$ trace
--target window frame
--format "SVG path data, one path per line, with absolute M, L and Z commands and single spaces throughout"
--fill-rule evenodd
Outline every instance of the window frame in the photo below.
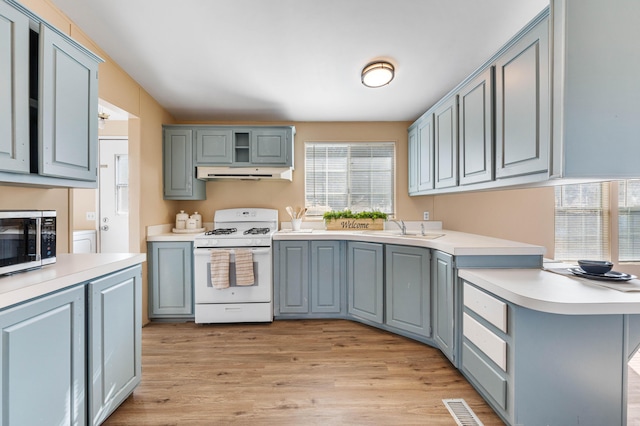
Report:
M 353 170 L 351 158 L 355 158 L 358 156 L 352 156 L 352 150 L 356 150 L 360 148 L 375 147 L 382 149 L 391 149 L 391 161 L 390 170 L 386 170 L 390 173 L 389 182 L 389 192 L 386 200 L 390 205 L 389 212 L 382 208 L 380 210 L 384 211 L 391 217 L 395 217 L 397 205 L 397 146 L 396 141 L 305 141 L 304 146 L 304 158 L 305 166 L 304 187 L 305 207 L 307 207 L 308 211 L 306 216 L 311 219 L 321 219 L 324 212 L 332 210 L 342 210 L 342 208 L 332 208 L 329 203 L 328 196 L 324 195 L 323 202 L 327 204 L 309 203 L 310 196 L 309 189 L 309 183 L 310 179 L 308 173 L 313 172 L 313 168 L 309 166 L 309 162 L 308 149 L 319 146 L 346 148 L 348 152 L 347 156 L 343 157 L 345 161 L 346 173 L 345 183 L 346 187 L 346 194 L 347 199 L 345 208 L 355 212 L 373 210 L 379 209 L 377 207 L 371 207 L 371 203 L 367 208 L 358 208 L 351 197 L 354 193 L 352 189 L 353 182 L 351 178 Z M 365 195 L 369 198 L 370 204 L 372 196 L 377 193 L 370 190 Z M 369 173 L 373 173 L 376 169 L 371 167 Z M 326 190 L 323 194 L 329 194 L 331 191 Z M 327 169 L 325 165 L 325 174 Z

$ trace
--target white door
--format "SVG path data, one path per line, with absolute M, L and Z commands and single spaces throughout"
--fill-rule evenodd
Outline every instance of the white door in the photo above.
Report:
M 128 165 L 128 139 L 100 138 L 100 152 L 99 201 L 100 208 L 99 231 L 100 253 L 119 253 L 129 252 L 129 197 L 128 178 L 129 174 Z

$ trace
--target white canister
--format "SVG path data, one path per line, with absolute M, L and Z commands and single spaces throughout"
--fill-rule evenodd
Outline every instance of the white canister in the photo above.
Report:
M 182 210 L 181 209 L 180 213 L 176 214 L 176 224 L 175 228 L 178 229 L 186 229 L 186 223 L 189 217 L 189 215 Z
M 191 230 L 196 229 L 196 219 L 192 217 L 190 217 L 186 222 L 186 229 L 187 229 Z
M 202 217 L 196 210 L 193 215 L 189 216 L 194 219 L 195 219 L 196 223 L 196 229 L 201 229 L 202 227 Z

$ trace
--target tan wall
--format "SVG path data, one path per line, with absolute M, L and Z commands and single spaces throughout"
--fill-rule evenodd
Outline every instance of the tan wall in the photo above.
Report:
M 507 239 L 544 246 L 547 251 L 545 257 L 553 257 L 554 243 L 554 187 L 539 188 L 480 192 L 460 194 L 440 195 L 434 197 L 434 220 L 441 220 L 444 226 L 448 229 Z

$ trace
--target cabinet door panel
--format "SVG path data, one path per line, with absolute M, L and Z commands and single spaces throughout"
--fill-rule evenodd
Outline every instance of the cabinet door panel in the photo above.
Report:
M 434 145 L 434 128 L 433 115 L 431 115 L 418 126 L 418 139 L 417 143 L 418 157 L 418 191 L 424 191 L 434 189 L 434 161 L 433 157 Z
M 287 154 L 288 139 L 286 130 L 276 129 L 253 129 L 251 135 L 251 164 L 258 164 L 281 165 L 286 165 L 288 161 Z
M 457 186 L 458 173 L 457 168 L 458 161 L 457 110 L 457 96 L 452 96 L 448 101 L 434 111 L 435 131 L 435 188 L 444 188 Z
M 418 169 L 419 165 L 418 136 L 417 126 L 408 131 L 408 192 L 410 196 L 418 193 Z
M 349 242 L 347 267 L 349 295 L 349 314 L 358 317 L 382 324 L 383 320 L 383 253 L 381 244 L 371 243 Z
M 309 243 L 305 241 L 281 241 L 279 250 L 280 258 L 279 271 L 280 281 L 279 279 L 280 293 L 279 298 L 280 304 L 279 309 L 281 313 L 309 313 Z
M 107 416 L 121 404 L 141 381 L 141 268 L 137 266 L 92 282 L 88 284 L 89 304 L 91 312 L 89 319 L 90 332 L 89 337 L 89 368 L 91 392 L 89 400 L 91 425 L 101 424 Z
M 97 134 L 98 94 L 97 65 L 95 61 L 84 54 L 64 38 L 42 24 L 40 33 L 41 43 L 41 104 L 40 121 L 41 129 L 39 173 L 43 175 L 91 181 L 97 181 Z
M 545 20 L 524 37 L 496 61 L 496 174 L 498 178 L 544 172 L 549 169 L 549 117 L 550 113 L 549 88 L 549 59 L 548 20 Z
M 311 241 L 311 246 L 311 313 L 342 313 L 342 281 L 343 269 L 341 258 L 340 242 Z
M 0 94 L 0 158 L 0 170 L 25 173 L 29 173 L 29 92 L 28 87 L 29 65 L 29 25 L 28 18 L 5 3 L 0 3 Z
M 205 182 L 195 178 L 194 152 L 193 149 L 193 131 L 190 129 L 164 129 L 163 151 L 164 199 L 170 199 L 193 200 L 202 200 L 206 199 L 206 191 Z
M 455 364 L 454 335 L 454 293 L 453 257 L 446 253 L 438 251 L 434 251 L 433 260 L 433 277 L 432 284 L 434 292 L 434 339 L 444 354 Z
M 429 250 L 422 248 L 402 246 L 386 245 L 386 252 L 385 288 L 386 314 L 386 324 L 424 336 L 429 336 L 430 330 L 430 279 Z
M 150 289 L 149 293 L 150 297 L 149 314 L 151 318 L 166 317 L 188 317 L 193 316 L 193 244 L 189 242 L 156 242 L 148 244 L 150 248 L 149 269 Z
M 2 425 L 36 425 L 53 424 L 78 425 L 85 424 L 85 308 L 84 287 L 78 287 L 18 306 L 0 314 L 0 328 L 4 337 L 0 340 L 0 356 L 2 364 L 0 371 L 2 386 L 0 390 Z
M 493 155 L 494 157 L 492 122 L 493 118 L 492 79 L 492 67 L 488 69 L 465 86 L 459 93 L 459 126 L 460 160 L 459 169 L 461 185 L 489 181 L 493 180 Z
M 196 165 L 211 164 L 231 164 L 233 160 L 233 147 L 232 130 L 228 129 L 203 129 L 201 130 L 196 130 Z

